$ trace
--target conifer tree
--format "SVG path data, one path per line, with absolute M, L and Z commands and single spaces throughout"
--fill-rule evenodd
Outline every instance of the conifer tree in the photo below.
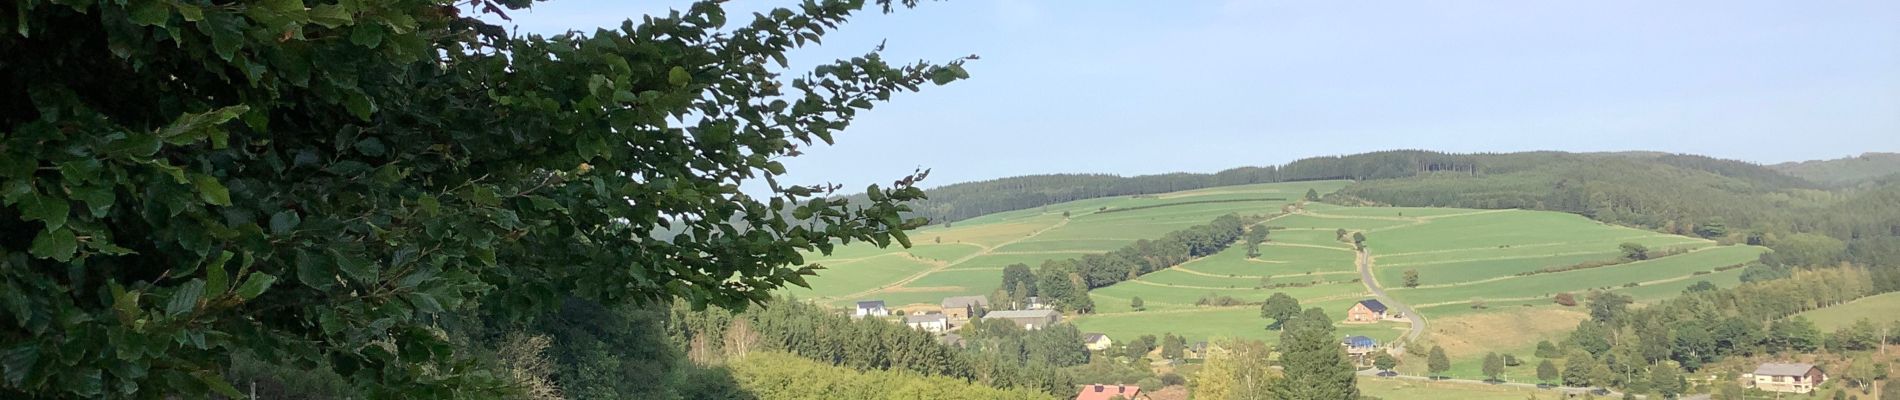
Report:
M 1311 308 L 1301 315 L 1288 321 L 1282 332 L 1280 350 L 1285 379 L 1274 388 L 1273 394 L 1279 399 L 1296 400 L 1348 399 L 1357 398 L 1359 394 L 1355 381 L 1355 369 L 1340 348 L 1331 319 L 1319 308 Z

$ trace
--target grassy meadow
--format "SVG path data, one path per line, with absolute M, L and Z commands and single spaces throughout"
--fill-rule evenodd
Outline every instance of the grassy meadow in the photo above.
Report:
M 1900 292 L 1895 292 L 1866 297 L 1847 303 L 1804 312 L 1797 315 L 1808 319 L 1824 332 L 1831 332 L 1840 328 L 1849 326 L 1864 318 L 1870 320 L 1879 326 L 1888 326 L 1895 321 L 1900 321 Z
M 1509 369 L 1508 376 L 1529 377 L 1536 362 L 1532 351 L 1539 340 L 1557 340 L 1583 318 L 1581 307 L 1562 307 L 1549 299 L 1557 293 L 1617 292 L 1645 302 L 1668 298 L 1703 280 L 1726 288 L 1739 284 L 1740 269 L 1716 269 L 1749 262 L 1768 250 L 1751 246 L 1719 246 L 1712 241 L 1605 224 L 1572 214 L 1540 211 L 1389 207 L 1350 207 L 1309 202 L 1302 211 L 1259 223 L 1272 230 L 1258 257 L 1248 258 L 1245 246 L 1235 245 L 1225 251 L 1089 292 L 1097 307 L 1095 314 L 1067 316 L 1080 329 L 1120 338 L 1173 333 L 1195 341 L 1237 337 L 1277 343 L 1279 331 L 1267 331 L 1257 303 L 1275 292 L 1284 292 L 1341 320 L 1352 303 L 1372 297 L 1357 271 L 1353 246 L 1339 237 L 1340 229 L 1365 235 L 1374 276 L 1396 300 L 1409 304 L 1429 320 L 1424 344 L 1443 346 L 1454 361 L 1450 377 L 1477 378 L 1481 357 L 1490 352 L 1516 354 L 1527 364 Z M 1311 189 L 1325 193 L 1341 187 L 1345 182 L 1323 181 L 1236 186 L 1154 195 L 1091 199 L 983 216 L 945 226 L 936 225 L 911 233 L 916 246 L 910 249 L 877 249 L 862 245 L 844 246 L 829 256 L 811 256 L 809 261 L 828 267 L 807 289 L 792 289 L 786 293 L 842 307 L 859 300 L 880 299 L 899 309 L 928 310 L 945 296 L 987 294 L 996 287 L 1002 267 L 1016 262 L 1036 266 L 1044 261 L 1110 251 L 1140 239 L 1150 239 L 1230 213 L 1266 215 L 1276 213 Z M 1366 385 L 1368 392 L 1392 398 L 1525 398 L 1524 390 L 1472 388 L 1437 390 L 1438 385 L 1383 380 Z M 1859 315 L 1900 315 L 1900 296 L 1888 295 L 1807 314 L 1825 327 L 1852 322 Z M 1547 268 L 1620 259 L 1622 243 L 1639 243 L 1656 250 L 1669 249 L 1678 253 L 1647 260 L 1558 272 L 1539 272 Z M 1340 335 L 1364 335 L 1386 342 L 1399 339 L 1410 325 L 1400 321 L 1361 325 L 1338 324 Z M 1200 300 L 1225 296 L 1250 304 L 1225 307 L 1197 305 Z M 1423 359 L 1407 356 L 1399 370 L 1411 374 L 1423 373 Z M 1419 272 L 1419 287 L 1403 288 L 1403 274 L 1410 269 Z M 1136 297 L 1145 304 L 1139 311 L 1130 305 Z
M 1326 194 L 1344 186 L 1347 181 L 1314 181 L 1232 186 L 1161 194 L 1090 199 L 993 214 L 947 224 L 932 225 L 910 233 L 914 247 L 881 249 L 861 242 L 839 247 L 830 255 L 807 254 L 807 262 L 827 268 L 808 280 L 812 288 L 788 288 L 782 293 L 843 307 L 860 300 L 883 300 L 893 307 L 929 310 L 944 296 L 986 295 L 999 285 L 1002 267 L 1019 262 L 1035 267 L 1046 261 L 1109 251 L 1141 239 L 1153 239 L 1172 231 L 1205 223 L 1223 214 L 1263 215 L 1279 212 L 1282 207 L 1298 200 L 1310 189 Z M 1337 251 L 1349 261 L 1336 268 L 1351 269 L 1349 252 Z

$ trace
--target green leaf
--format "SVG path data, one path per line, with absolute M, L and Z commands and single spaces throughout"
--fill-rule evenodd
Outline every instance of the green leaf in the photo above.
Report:
M 237 290 L 237 294 L 240 299 L 247 300 L 253 299 L 265 292 L 272 286 L 277 279 L 275 276 L 261 272 L 254 272 L 248 278 Z
M 205 282 L 199 279 L 193 279 L 179 287 L 174 291 L 165 308 L 167 315 L 176 316 L 195 311 L 204 292 Z
M 204 15 L 202 9 L 195 5 L 183 2 L 173 2 L 172 4 L 184 19 L 189 22 L 196 22 L 204 19 Z
M 114 302 L 113 307 L 121 321 L 128 324 L 132 321 L 137 320 L 141 312 L 139 305 L 142 293 L 136 290 L 128 292 L 114 284 L 112 285 Z
M 378 24 L 370 23 L 359 23 L 354 25 L 350 38 L 351 42 L 358 45 L 373 49 L 377 48 L 382 42 L 384 35 L 382 28 Z
M 274 235 L 287 235 L 300 225 L 301 221 L 299 214 L 296 211 L 287 209 L 273 214 L 269 221 L 270 229 Z
M 297 279 L 302 284 L 318 290 L 325 290 L 335 285 L 335 264 L 327 257 L 319 253 L 299 252 L 295 261 Z
M 365 94 L 358 92 L 353 92 L 345 96 L 345 107 L 351 114 L 359 119 L 366 121 L 371 119 L 376 108 L 372 100 Z
M 192 183 L 199 193 L 201 200 L 208 204 L 222 206 L 231 206 L 229 191 L 217 178 L 207 175 L 199 174 L 191 176 Z
M 40 352 L 37 342 L 29 340 L 17 346 L 0 352 L 0 367 L 4 367 L 4 377 L 9 386 L 16 388 L 22 387 L 26 377 L 31 373 L 40 356 Z
M 53 259 L 57 261 L 64 262 L 71 260 L 77 249 L 77 239 L 72 231 L 63 227 L 43 231 L 33 240 L 28 252 L 36 257 Z
M 404 296 L 414 307 L 426 313 L 433 314 L 438 314 L 444 311 L 443 307 L 438 300 L 428 293 L 414 292 Z
M 116 200 L 113 187 L 102 185 L 70 187 L 72 197 L 85 203 L 90 214 L 96 218 L 105 218 Z
M 309 15 L 311 22 L 330 28 L 334 28 L 351 23 L 354 17 L 341 6 L 334 4 L 322 4 L 310 10 Z
M 143 26 L 149 26 L 162 25 L 169 21 L 172 12 L 166 1 L 150 0 L 133 1 L 128 7 L 128 15 L 133 23 Z
M 126 137 L 111 141 L 104 146 L 102 152 L 110 156 L 123 157 L 135 157 L 139 158 L 150 157 L 160 149 L 162 143 L 156 135 L 145 133 L 129 133 Z
M 207 274 L 205 287 L 203 296 L 207 298 L 216 298 L 224 294 L 229 288 L 231 278 L 224 267 L 225 262 L 214 262 L 207 266 Z M 229 259 L 232 253 L 225 251 L 220 259 Z
M 682 66 L 675 66 L 670 69 L 668 77 L 668 82 L 675 86 L 684 86 L 691 82 L 691 76 Z
M 191 374 L 209 387 L 212 391 L 228 398 L 236 399 L 241 398 L 248 398 L 244 394 L 237 390 L 233 385 L 226 381 L 218 374 L 207 371 L 201 371 Z
M 24 198 L 21 205 L 21 214 L 24 220 L 31 221 L 35 220 L 42 221 L 47 229 L 57 229 L 63 227 L 67 221 L 70 213 L 70 205 L 66 199 L 44 194 L 35 194 Z
M 358 152 L 366 156 L 377 157 L 383 156 L 386 152 L 386 148 L 380 140 L 374 137 L 368 137 L 354 143 L 354 149 Z
M 338 266 L 345 276 L 357 282 L 376 282 L 380 271 L 380 265 L 372 261 L 356 255 L 336 253 L 334 255 Z

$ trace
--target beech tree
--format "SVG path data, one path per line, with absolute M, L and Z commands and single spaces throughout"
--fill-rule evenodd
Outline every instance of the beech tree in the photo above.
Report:
M 373 398 L 489 397 L 506 385 L 468 360 L 431 324 L 446 312 L 477 308 L 502 320 L 549 311 L 566 295 L 609 304 L 680 298 L 698 307 L 764 302 L 774 289 L 803 283 L 821 267 L 804 265 L 803 252 L 826 253 L 843 242 L 909 245 L 903 230 L 926 222 L 902 217 L 924 171 L 865 188 L 865 199 L 836 199 L 836 185 L 788 185 L 780 159 L 832 138 L 863 111 L 902 92 L 965 78 L 961 62 L 890 64 L 875 51 L 785 77 L 786 52 L 816 42 L 867 5 L 861 0 L 813 1 L 729 26 L 721 2 L 701 1 L 680 12 L 589 33 L 514 36 L 484 20 L 528 7 L 528 0 L 267 1 L 137 0 L 114 2 L 19 0 L 0 10 L 0 82 L 0 209 L 0 397 L 238 397 L 216 371 L 241 352 L 278 365 L 328 365 Z M 770 193 L 744 194 L 740 185 L 761 180 Z
M 1373 362 L 1374 366 L 1382 371 L 1388 372 L 1398 365 L 1398 360 L 1388 352 L 1383 351 L 1379 351 Z
M 1272 329 L 1279 329 L 1290 319 L 1298 316 L 1301 312 L 1301 306 L 1297 299 L 1282 292 L 1276 292 L 1263 302 L 1261 312 L 1262 317 L 1274 320 L 1267 328 Z
M 1450 370 L 1450 362 L 1444 350 L 1441 346 L 1434 345 L 1430 350 L 1428 355 L 1427 364 L 1428 370 L 1431 377 L 1438 377 L 1443 373 Z

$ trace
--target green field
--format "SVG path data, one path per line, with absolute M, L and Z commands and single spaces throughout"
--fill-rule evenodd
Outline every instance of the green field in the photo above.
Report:
M 1359 377 L 1358 385 L 1363 395 L 1389 399 L 1428 400 L 1522 400 L 1533 397 L 1541 399 L 1558 399 L 1564 397 L 1557 391 L 1505 386 L 1408 380 L 1380 378 Z
M 1870 320 L 1879 326 L 1889 326 L 1895 321 L 1900 321 L 1900 292 L 1896 292 L 1866 297 L 1844 304 L 1804 312 L 1797 315 L 1808 319 L 1825 332 L 1831 332 L 1839 328 L 1849 326 L 1864 318 Z
M 1599 223 L 1576 215 L 1555 212 L 1437 208 L 1355 207 L 1310 203 L 1300 211 L 1260 223 L 1273 228 L 1258 257 L 1248 259 L 1244 245 L 1090 292 L 1097 313 L 1067 316 L 1079 329 L 1122 337 L 1175 333 L 1192 341 L 1240 338 L 1277 342 L 1279 332 L 1265 331 L 1258 304 L 1274 292 L 1284 292 L 1341 320 L 1352 303 L 1371 297 L 1358 273 L 1352 246 L 1337 239 L 1339 229 L 1366 234 L 1373 274 L 1395 299 L 1411 305 L 1431 321 L 1424 340 L 1446 347 L 1453 358 L 1452 377 L 1475 378 L 1482 354 L 1495 351 L 1528 357 L 1537 340 L 1561 338 L 1583 315 L 1577 308 L 1554 305 L 1548 297 L 1563 292 L 1613 291 L 1647 302 L 1670 298 L 1702 280 L 1727 288 L 1739 284 L 1740 268 L 1715 272 L 1715 268 L 1751 262 L 1767 249 L 1753 246 L 1716 246 L 1712 241 Z M 945 227 L 933 226 L 911 234 L 918 247 L 903 251 L 846 246 L 830 257 L 811 257 L 830 268 L 811 281 L 816 289 L 785 292 L 841 307 L 858 300 L 880 299 L 895 307 L 926 310 L 945 296 L 987 294 L 995 289 L 1003 266 L 1020 263 L 1036 267 L 1046 261 L 1104 252 L 1230 213 L 1272 215 L 1293 201 L 1260 201 L 1265 198 L 1298 199 L 1308 188 L 1328 193 L 1344 183 L 1329 181 L 1238 186 L 1156 195 L 1091 199 L 974 218 Z M 1529 392 L 1491 388 L 1423 389 L 1413 382 L 1368 383 L 1368 392 L 1391 398 L 1524 398 Z M 1689 252 L 1646 260 L 1578 270 L 1518 275 L 1540 269 L 1621 258 L 1620 243 L 1641 243 L 1653 249 L 1681 249 Z M 1845 315 L 1900 314 L 1900 296 L 1891 295 L 1810 313 L 1819 323 L 1831 311 Z M 1340 334 L 1366 335 L 1387 343 L 1401 337 L 1409 325 L 1400 321 L 1365 325 L 1338 324 Z M 1197 300 L 1224 295 L 1248 304 L 1226 307 L 1197 306 Z M 1400 280 L 1407 269 L 1420 272 L 1420 288 L 1403 288 Z M 1133 298 L 1143 299 L 1143 311 L 1130 307 Z
M 829 256 L 807 255 L 807 261 L 828 267 L 817 277 L 809 279 L 813 289 L 785 289 L 781 293 L 841 306 L 860 300 L 882 299 L 894 307 L 937 303 L 943 296 L 986 295 L 995 289 L 1004 266 L 1019 263 L 1035 267 L 1048 260 L 1070 258 L 1113 250 L 1142 239 L 1155 239 L 1171 231 L 1206 223 L 1223 214 L 1264 215 L 1276 213 L 1311 190 L 1329 193 L 1347 184 L 1344 180 L 1230 186 L 1147 196 L 1125 196 L 1082 200 L 1029 209 L 992 214 L 948 224 L 931 226 L 909 233 L 916 246 L 910 249 L 880 249 L 861 243 L 841 246 Z M 1323 268 L 1350 270 L 1350 252 L 1332 251 L 1349 262 L 1328 266 L 1314 261 L 1286 266 L 1311 270 Z M 1288 249 L 1290 260 L 1305 257 L 1292 254 L 1328 252 L 1324 249 Z M 1248 285 L 1257 284 L 1257 276 Z

